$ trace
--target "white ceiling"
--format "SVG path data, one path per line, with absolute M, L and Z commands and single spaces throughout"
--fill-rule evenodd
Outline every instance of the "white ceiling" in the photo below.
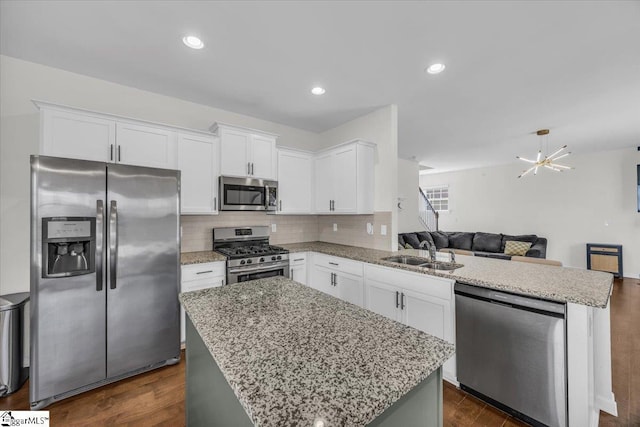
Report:
M 514 162 L 516 154 L 533 155 L 539 144 L 534 130 L 550 127 L 550 148 L 567 143 L 573 153 L 640 145 L 640 1 L 462 1 L 433 2 L 333 1 L 226 2 L 142 1 L 2 1 L 0 12 L 0 53 L 309 130 L 322 132 L 386 104 L 395 103 L 399 109 L 399 155 L 403 158 L 415 158 L 435 172 Z M 188 32 L 202 37 L 206 49 L 197 51 L 186 48 L 180 40 Z M 446 62 L 447 71 L 435 77 L 422 71 L 430 62 Z M 317 83 L 328 89 L 323 97 L 315 97 L 308 92 Z

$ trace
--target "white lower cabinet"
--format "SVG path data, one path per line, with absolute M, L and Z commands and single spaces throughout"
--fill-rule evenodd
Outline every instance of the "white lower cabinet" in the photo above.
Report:
M 221 286 L 225 285 L 226 277 L 226 263 L 223 261 L 208 263 L 184 265 L 181 268 L 181 293 L 194 291 Z M 181 306 L 181 343 L 185 343 L 185 315 L 184 310 Z
M 307 253 L 289 253 L 290 267 L 290 278 L 295 281 L 307 285 Z
M 406 272 L 397 269 L 381 267 L 370 264 L 365 264 L 364 272 L 365 278 L 365 308 L 439 338 L 455 344 L 453 285 L 455 281 L 417 273 Z M 455 355 L 444 364 L 443 373 L 446 380 L 456 383 Z
M 337 257 L 330 256 L 317 253 L 313 255 L 313 264 L 311 267 L 311 272 L 309 285 L 318 290 L 364 308 L 364 281 L 362 275 L 362 263 Z

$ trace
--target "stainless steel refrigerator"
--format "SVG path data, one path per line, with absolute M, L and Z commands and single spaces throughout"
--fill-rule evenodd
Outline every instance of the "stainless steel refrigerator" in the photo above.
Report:
M 178 171 L 40 156 L 31 156 L 31 310 L 30 399 L 32 409 L 40 409 L 56 401 L 117 380 L 162 366 L 177 363 L 180 357 L 179 302 L 179 198 L 180 176 Z

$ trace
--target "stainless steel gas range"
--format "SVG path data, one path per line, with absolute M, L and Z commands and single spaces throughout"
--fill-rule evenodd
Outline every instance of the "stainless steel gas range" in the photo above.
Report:
M 228 284 L 268 277 L 279 276 L 289 277 L 289 251 L 283 248 L 269 244 L 269 233 L 268 226 L 253 226 L 249 227 L 243 227 L 213 228 L 213 250 L 227 256 L 227 268 L 226 275 Z

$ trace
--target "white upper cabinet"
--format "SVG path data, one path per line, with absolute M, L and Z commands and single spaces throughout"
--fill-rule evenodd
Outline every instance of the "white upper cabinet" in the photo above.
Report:
M 169 169 L 177 169 L 177 163 L 176 155 L 177 147 L 177 132 L 165 128 L 122 122 L 116 122 L 116 139 L 117 147 L 115 151 L 116 162 L 124 164 Z
M 360 140 L 354 140 L 316 154 L 315 163 L 315 203 L 316 213 L 323 214 L 372 214 L 374 210 L 374 156 L 375 144 Z
M 136 120 L 118 116 L 88 111 L 42 102 L 33 101 L 41 111 L 41 132 L 40 153 L 45 155 L 108 162 L 168 169 L 177 169 L 177 140 L 178 128 Z
M 97 117 L 50 109 L 41 109 L 41 126 L 40 153 L 51 156 L 99 161 L 112 161 L 116 143 L 116 121 Z
M 313 154 L 295 150 L 279 148 L 278 151 L 278 214 L 309 214 L 313 212 L 313 201 L 312 197 L 313 189 L 312 185 L 313 167 Z
M 210 130 L 218 134 L 220 138 L 221 152 L 221 162 L 220 173 L 224 176 L 230 176 L 256 178 L 276 180 L 276 143 L 277 135 L 260 132 L 255 130 L 242 128 L 224 124 L 214 123 Z
M 218 214 L 218 209 L 217 205 L 218 187 L 219 142 L 217 137 L 198 134 L 178 133 L 178 167 L 181 172 L 181 214 Z

